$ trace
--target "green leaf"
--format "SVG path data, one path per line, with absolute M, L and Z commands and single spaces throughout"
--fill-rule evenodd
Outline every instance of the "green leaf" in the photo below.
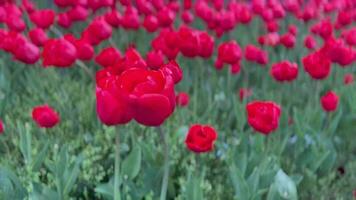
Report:
M 247 182 L 248 185 L 250 189 L 251 193 L 251 194 L 255 194 L 257 192 L 259 184 L 259 179 L 260 175 L 259 173 L 259 169 L 256 167 L 253 171 L 251 175 L 248 177 Z
M 104 197 L 108 199 L 113 199 L 113 196 L 114 190 L 112 182 L 107 183 L 103 184 L 102 184 L 98 186 L 95 188 L 95 192 L 100 194 Z
M 131 179 L 135 178 L 138 174 L 140 170 L 141 166 L 142 154 L 140 146 L 136 145 L 127 157 L 123 162 L 122 167 L 122 175 L 124 176 L 128 176 L 129 179 Z
M 31 164 L 32 160 L 31 155 L 31 134 L 29 130 L 27 129 L 30 129 L 27 123 L 24 128 L 18 121 L 17 126 L 18 128 L 19 126 L 20 144 L 20 150 L 25 160 L 26 164 Z
M 76 161 L 73 167 L 70 171 L 69 175 L 66 177 L 65 178 L 66 182 L 64 188 L 64 194 L 69 194 L 70 190 L 71 191 L 76 180 L 79 175 L 80 171 L 80 164 L 81 164 L 83 160 L 83 156 L 81 154 L 76 160 Z
M 187 200 L 202 200 L 203 198 L 203 193 L 202 189 L 200 185 L 201 185 L 201 181 L 200 177 L 195 176 L 193 175 L 189 175 L 188 181 L 186 185 L 186 189 L 185 198 Z
M 42 149 L 37 155 L 37 156 L 32 163 L 32 170 L 34 171 L 38 171 L 40 168 L 42 164 L 45 159 L 48 152 L 50 143 L 48 142 L 46 142 L 46 143 Z
M 13 196 L 11 197 L 16 197 L 19 199 L 24 199 L 26 195 L 27 197 L 27 192 L 25 188 L 22 184 L 18 178 L 12 171 L 7 169 L 8 168 L 0 167 L 0 176 L 6 179 L 10 180 L 13 186 L 13 193 L 9 195 Z M 3 182 L 1 182 L 1 185 L 6 184 Z M 8 194 L 8 191 L 4 191 L 7 192 Z M 0 188 L 2 189 L 1 186 Z
M 296 200 L 298 199 L 297 195 L 297 191 L 296 186 L 292 179 L 281 169 L 277 172 L 277 173 L 273 184 L 276 189 L 278 192 L 279 196 L 283 198 L 284 199 L 292 200 Z
M 249 188 L 247 183 L 243 177 L 243 175 L 239 169 L 237 168 L 235 164 L 232 164 L 230 167 L 230 176 L 235 190 L 235 194 L 238 199 L 248 199 L 250 195 L 250 193 Z

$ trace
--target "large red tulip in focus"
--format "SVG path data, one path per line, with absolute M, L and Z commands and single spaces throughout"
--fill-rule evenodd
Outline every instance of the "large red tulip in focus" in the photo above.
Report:
M 246 105 L 248 122 L 250 126 L 252 126 L 254 130 L 263 134 L 266 135 L 270 134 L 273 131 L 277 129 L 279 125 L 279 121 L 281 113 L 281 109 L 279 105 L 273 102 L 269 101 L 254 101 Z
M 180 81 L 182 76 L 182 72 L 179 67 L 175 62 L 171 62 L 162 66 L 156 70 L 152 70 L 148 69 L 146 63 L 134 49 L 131 49 L 126 52 L 125 57 L 120 60 L 115 66 L 105 68 L 97 72 L 96 77 L 97 85 L 96 89 L 97 105 L 97 111 L 99 118 L 104 124 L 109 125 L 125 124 L 134 119 L 139 123 L 148 126 L 159 126 L 171 115 L 176 107 L 174 85 Z
M 338 106 L 339 100 L 339 98 L 335 92 L 331 91 L 330 91 L 325 94 L 325 95 L 321 97 L 320 102 L 324 111 L 328 112 L 332 112 L 336 110 Z
M 51 128 L 58 124 L 60 120 L 60 119 L 59 115 L 55 112 L 55 110 L 47 105 L 41 105 L 43 106 L 38 106 L 33 108 L 32 113 L 32 117 L 33 119 L 39 127 L 44 128 Z
M 214 143 L 218 136 L 216 131 L 213 127 L 209 125 L 204 125 L 196 124 L 191 126 L 187 134 L 185 141 L 185 143 L 188 149 L 196 153 L 202 153 L 212 151 L 214 147 Z

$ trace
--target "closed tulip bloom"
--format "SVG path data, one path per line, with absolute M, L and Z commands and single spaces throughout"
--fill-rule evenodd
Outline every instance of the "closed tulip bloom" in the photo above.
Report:
M 164 63 L 164 56 L 162 52 L 158 50 L 151 50 L 153 51 L 149 51 L 146 56 L 146 60 L 147 66 L 151 69 L 156 70 L 160 68 Z
M 309 54 L 304 57 L 303 56 L 302 62 L 304 66 L 304 70 L 314 79 L 324 79 L 328 77 L 330 73 L 331 69 L 331 63 L 330 59 L 320 50 Z
M 33 43 L 38 46 L 43 46 L 44 44 L 48 39 L 48 37 L 46 33 L 43 29 L 39 28 L 35 28 L 31 30 L 30 30 L 28 34 L 30 39 L 32 42 Z
M 58 13 L 57 21 L 58 25 L 65 29 L 70 27 L 72 24 L 72 22 L 70 18 L 67 13 L 60 13 L 59 15 Z
M 26 42 L 24 43 L 20 43 L 17 47 L 14 54 L 14 58 L 17 60 L 27 64 L 33 64 L 37 62 L 39 60 L 40 56 L 40 52 L 39 48 L 30 42 Z
M 294 48 L 296 41 L 296 39 L 294 35 L 290 33 L 287 33 L 283 35 L 280 38 L 280 43 L 286 47 L 287 48 Z
M 173 11 L 167 7 L 166 7 L 162 9 L 157 13 L 157 18 L 161 27 L 168 27 L 173 23 L 175 16 L 175 15 L 174 11 Z
M 55 13 L 53 10 L 49 9 L 42 9 L 44 10 L 40 10 L 34 11 L 34 12 L 30 14 L 30 19 L 37 27 L 45 29 L 49 28 L 53 23 L 55 19 Z
M 40 106 L 34 107 L 32 111 L 32 117 L 33 119 L 39 127 L 44 128 L 51 128 L 58 124 L 60 120 L 60 118 L 58 114 L 54 111 L 54 109 L 47 105 L 42 105 Z
M 76 48 L 77 54 L 77 58 L 84 61 L 87 61 L 92 59 L 94 55 L 94 49 L 92 45 L 88 42 L 86 40 L 80 39 L 75 38 L 72 34 L 68 34 L 64 35 L 64 38 L 72 43 Z
M 89 14 L 87 9 L 85 7 L 78 5 L 72 8 L 68 11 L 68 16 L 70 19 L 70 20 L 74 22 L 75 21 L 83 21 L 87 19 L 88 15 Z
M 317 43 L 313 36 L 311 35 L 307 35 L 304 40 L 304 46 L 309 49 L 311 49 L 311 50 L 316 48 L 317 47 Z
M 240 88 L 238 95 L 239 95 L 239 98 L 241 102 L 245 99 L 251 96 L 252 94 L 252 90 L 248 88 Z
M 345 74 L 344 79 L 344 83 L 345 85 L 349 85 L 354 83 L 354 75 L 352 74 Z
M 336 110 L 338 106 L 339 100 L 339 98 L 335 92 L 331 91 L 330 91 L 325 94 L 325 95 L 321 97 L 320 102 L 324 111 L 328 112 L 332 112 Z
M 283 82 L 284 81 L 292 81 L 297 78 L 298 74 L 298 67 L 296 63 L 294 63 L 287 61 L 283 61 L 273 64 L 270 72 L 272 76 L 275 80 Z
M 50 66 L 61 67 L 70 67 L 75 61 L 77 57 L 77 51 L 75 46 L 70 42 L 63 38 L 59 39 L 52 39 L 48 40 L 45 44 L 42 52 L 43 64 L 44 67 Z
M 268 56 L 267 52 L 253 45 L 250 44 L 245 47 L 245 56 L 246 60 L 253 62 L 255 62 L 262 65 L 266 65 L 268 62 Z
M 114 9 L 110 10 L 112 11 L 106 13 L 105 15 L 105 19 L 107 23 L 111 25 L 113 27 L 118 28 L 120 26 L 122 17 L 120 13 L 118 13 L 120 12 Z
M 97 45 L 103 41 L 108 39 L 111 37 L 112 33 L 112 28 L 103 18 L 97 17 L 99 18 L 94 19 L 89 25 L 83 32 L 82 35 L 82 39 L 86 39 L 88 41 L 93 45 Z
M 22 16 L 13 15 L 15 14 L 10 14 L 10 15 L 6 17 L 6 24 L 8 28 L 12 31 L 21 32 L 25 30 L 26 26 L 25 22 L 24 21 L 21 17 Z
M 188 24 L 192 23 L 194 19 L 194 15 L 188 10 L 185 10 L 181 15 L 181 19 L 182 19 L 184 23 Z
M 198 55 L 204 58 L 210 58 L 212 55 L 214 51 L 214 38 L 207 33 L 202 31 L 198 33 L 199 43 L 199 48 Z
M 3 122 L 0 118 L 0 134 L 3 134 L 5 129 L 4 126 Z
M 225 42 L 220 44 L 218 48 L 218 60 L 222 61 L 222 62 L 230 64 L 234 64 L 238 62 L 241 58 L 242 54 L 240 47 L 236 41 L 228 41 L 230 42 Z
M 188 94 L 184 92 L 181 92 L 177 94 L 176 97 L 176 101 L 177 105 L 181 107 L 185 107 L 189 104 L 190 98 Z
M 197 33 L 193 30 L 188 27 L 184 26 L 180 27 L 178 32 L 179 42 L 179 47 L 182 54 L 187 57 L 194 57 L 198 55 L 200 49 L 199 48 L 199 38 Z
M 107 67 L 115 65 L 121 58 L 121 54 L 119 50 L 113 47 L 107 47 L 103 49 L 102 49 L 100 53 L 96 56 L 95 61 L 98 64 L 103 67 Z
M 254 101 L 246 105 L 248 122 L 250 126 L 252 126 L 254 130 L 263 134 L 266 135 L 270 134 L 273 131 L 277 129 L 279 125 L 279 121 L 281 113 L 281 109 L 279 105 L 273 102 L 269 101 Z
M 127 7 L 125 11 L 123 16 L 122 17 L 121 24 L 124 29 L 130 29 L 135 30 L 139 29 L 140 25 L 140 21 L 139 17 L 138 12 L 135 7 L 130 6 L 128 7 Z
M 153 15 L 147 15 L 144 20 L 143 25 L 143 26 L 146 30 L 148 32 L 154 32 L 158 29 L 159 25 L 159 23 L 157 17 Z
M 202 153 L 212 151 L 214 147 L 214 144 L 218 136 L 216 131 L 213 127 L 209 125 L 204 125 L 196 124 L 191 126 L 187 134 L 185 141 L 185 143 L 188 149 L 196 153 Z

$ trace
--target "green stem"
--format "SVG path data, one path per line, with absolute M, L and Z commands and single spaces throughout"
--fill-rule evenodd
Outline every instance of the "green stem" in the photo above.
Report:
M 162 183 L 161 189 L 160 200 L 166 200 L 167 192 L 169 177 L 169 151 L 167 141 L 164 133 L 163 132 L 161 127 L 158 127 L 157 129 L 160 135 L 162 144 L 163 144 L 164 158 L 164 169 Z
M 115 162 L 114 183 L 114 200 L 119 200 L 121 199 L 120 192 L 120 137 L 119 128 L 117 125 L 116 130 L 116 137 L 115 141 L 116 145 L 115 150 Z

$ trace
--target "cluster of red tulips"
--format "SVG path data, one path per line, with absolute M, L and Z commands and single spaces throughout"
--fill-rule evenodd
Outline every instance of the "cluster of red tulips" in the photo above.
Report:
M 22 0 L 20 4 L 10 0 L 0 0 L 0 7 L 0 37 L 0 50 L 12 55 L 14 60 L 29 65 L 37 65 L 62 68 L 80 65 L 90 72 L 89 63 L 93 61 L 102 68 L 96 72 L 96 106 L 98 118 L 106 125 L 113 126 L 129 123 L 132 119 L 145 126 L 159 126 L 174 112 L 176 105 L 183 107 L 189 105 L 189 95 L 183 92 L 176 94 L 175 87 L 183 78 L 183 73 L 176 59 L 180 54 L 186 59 L 215 59 L 215 67 L 218 71 L 228 64 L 232 74 L 239 74 L 242 68 L 242 61 L 249 65 L 271 66 L 270 73 L 274 80 L 287 84 L 297 79 L 301 67 L 312 79 L 321 80 L 329 77 L 333 67 L 337 65 L 343 68 L 351 67 L 356 59 L 356 29 L 353 25 L 356 21 L 356 2 L 352 0 L 309 1 L 291 0 L 282 1 L 272 0 L 233 1 L 215 0 L 185 0 L 181 1 L 163 0 L 53 0 L 58 9 L 38 9 L 32 0 Z M 257 132 L 267 135 L 277 129 L 283 106 L 271 101 L 255 100 L 247 103 L 246 110 L 249 125 Z M 131 31 L 142 29 L 155 36 L 151 43 L 151 49 L 142 56 L 133 44 L 124 50 L 119 50 L 112 41 L 107 45 L 116 28 Z M 218 133 L 211 126 L 197 124 L 191 126 L 185 141 L 187 148 L 198 153 L 212 151 Z M 254 18 L 259 18 L 265 24 L 259 36 L 243 47 L 234 39 L 230 37 L 233 30 L 250 24 Z M 269 49 L 281 46 L 287 51 L 294 48 L 298 42 L 302 42 L 309 53 L 302 58 L 302 67 L 296 61 L 285 58 L 275 63 L 270 63 Z M 32 117 L 39 127 L 50 128 L 59 123 L 60 117 L 51 107 L 45 105 L 33 108 Z M 281 32 L 280 24 L 288 15 L 306 24 L 311 24 L 309 33 L 302 41 L 298 41 L 298 25 L 290 24 L 286 32 Z M 336 111 L 340 98 L 335 92 L 330 91 L 320 98 L 321 107 L 327 112 Z M 244 101 L 254 92 L 248 88 L 240 88 L 239 93 L 240 100 Z M 78 23 L 87 24 L 78 37 L 69 32 Z M 344 84 L 352 84 L 354 79 L 352 74 L 347 74 L 344 78 Z M 200 30 L 193 26 L 196 21 L 201 21 L 206 29 Z M 229 37 L 228 41 L 216 42 L 224 36 Z M 175 23 L 181 18 L 182 24 L 177 27 Z M 5 129 L 0 121 L 0 133 Z M 107 46 L 100 50 L 98 46 Z
M 179 53 L 188 58 L 200 57 L 207 60 L 213 56 L 215 48 L 214 36 L 219 37 L 232 31 L 235 27 L 249 24 L 254 17 L 260 17 L 265 25 L 266 33 L 255 39 L 261 47 L 251 44 L 246 45 L 243 51 L 236 40 L 232 40 L 220 43 L 217 47 L 216 69 L 222 69 L 225 63 L 230 65 L 232 74 L 241 72 L 241 59 L 264 66 L 269 64 L 268 52 L 262 47 L 282 45 L 286 48 L 294 48 L 298 29 L 296 25 L 289 25 L 287 33 L 279 34 L 279 22 L 289 13 L 305 23 L 316 21 L 310 28 L 310 34 L 304 38 L 304 46 L 311 51 L 302 60 L 305 71 L 314 79 L 325 79 L 331 74 L 332 62 L 342 67 L 350 67 L 355 60 L 356 31 L 355 27 L 347 28 L 356 20 L 355 1 L 331 1 L 323 3 L 314 0 L 304 4 L 292 0 L 283 2 L 258 0 L 247 2 L 230 1 L 226 6 L 222 0 L 177 1 L 151 0 L 121 1 L 107 0 L 100 1 L 92 0 L 75 1 L 67 0 L 55 0 L 54 2 L 60 9 L 56 11 L 49 9 L 37 9 L 35 4 L 29 0 L 24 0 L 19 5 L 12 1 L 2 1 L 0 8 L 0 23 L 6 24 L 5 28 L 0 29 L 0 48 L 13 56 L 14 60 L 28 64 L 36 64 L 41 58 L 43 67 L 72 67 L 77 60 L 88 62 L 93 59 L 104 69 L 98 71 L 96 76 L 97 86 L 97 110 L 100 120 L 107 125 L 127 124 L 131 119 L 148 126 L 159 126 L 174 110 L 177 98 L 179 104 L 185 106 L 189 97 L 185 93 L 175 96 L 174 86 L 182 79 L 182 72 L 178 64 L 174 61 Z M 146 59 L 142 58 L 139 52 L 133 47 L 127 49 L 125 55 L 112 45 L 100 50 L 95 56 L 95 47 L 111 37 L 114 29 L 121 28 L 128 30 L 136 30 L 142 27 L 149 33 L 159 32 L 151 42 L 152 48 L 146 55 Z M 267 134 L 277 128 L 281 107 L 272 102 L 258 102 L 251 103 L 246 107 L 250 125 L 257 131 Z M 291 82 L 297 78 L 299 69 L 297 63 L 287 60 L 272 63 L 270 74 L 276 81 Z M 59 121 L 59 117 L 46 105 L 44 109 L 35 109 L 33 117 L 41 127 L 52 127 Z M 59 34 L 59 38 L 49 38 L 48 31 L 58 32 L 57 26 L 68 29 L 75 23 L 90 21 L 78 39 L 72 34 Z M 338 96 L 331 91 L 321 98 L 322 107 L 327 111 L 335 110 L 338 103 Z M 207 30 L 198 30 L 190 26 L 196 17 L 200 18 L 206 25 Z M 175 30 L 173 23 L 179 14 L 184 24 Z M 240 99 L 250 95 L 252 91 L 247 88 L 240 90 Z M 345 76 L 345 85 L 354 82 L 351 73 Z M 315 37 L 320 37 L 324 43 L 319 47 Z M 337 18 L 333 21 L 329 15 L 337 11 Z M 336 32 L 341 32 L 337 38 Z

